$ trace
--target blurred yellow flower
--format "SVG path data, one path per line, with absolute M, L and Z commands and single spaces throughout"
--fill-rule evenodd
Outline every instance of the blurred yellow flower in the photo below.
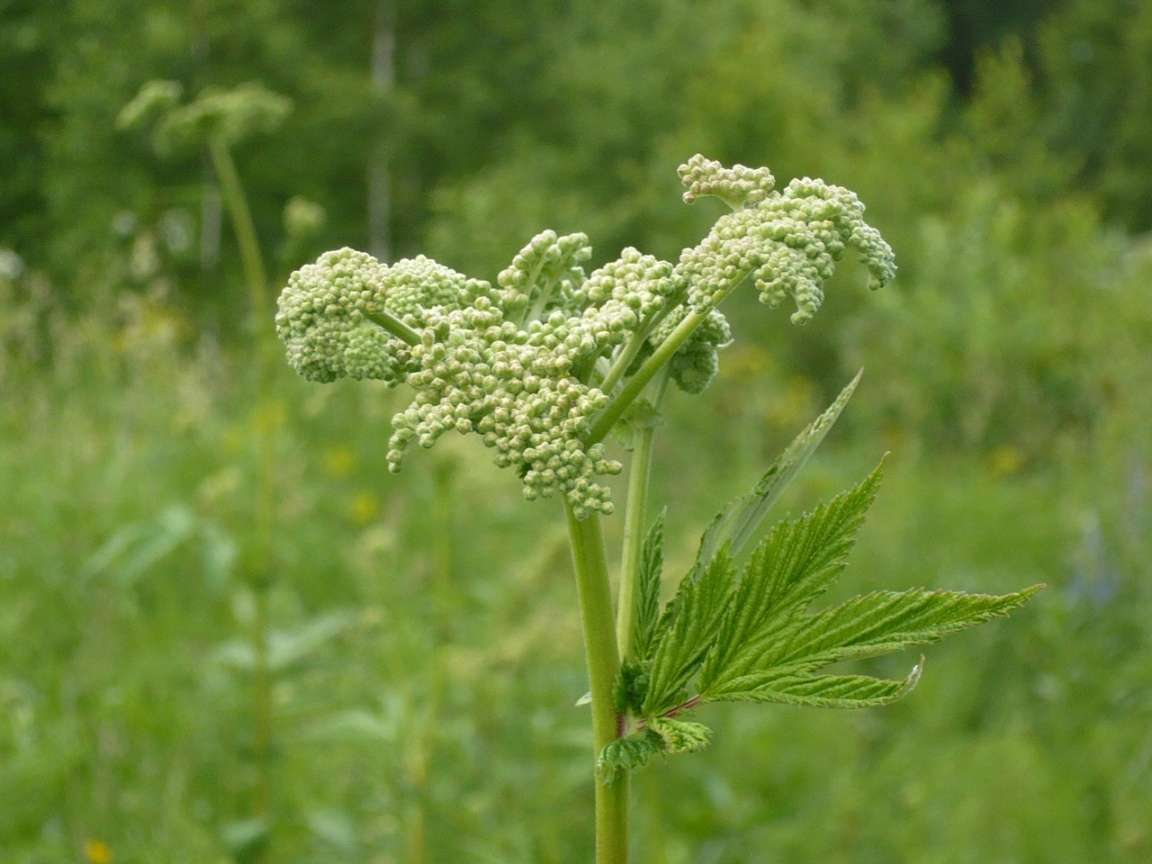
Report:
M 1024 456 L 1018 448 L 1010 445 L 1003 445 L 995 449 L 988 454 L 987 460 L 988 470 L 993 477 L 998 477 L 1014 475 L 1022 469 L 1024 462 Z
M 348 476 L 356 466 L 357 457 L 354 451 L 346 445 L 327 449 L 323 456 L 323 465 L 325 473 L 330 477 L 339 479 Z
M 348 514 L 352 521 L 361 526 L 367 525 L 375 519 L 379 511 L 379 501 L 376 495 L 367 491 L 361 491 L 353 497 L 348 508 Z
M 84 845 L 84 849 L 87 860 L 92 864 L 111 864 L 114 857 L 111 849 L 108 844 L 98 839 L 88 839 Z
M 267 399 L 256 407 L 249 419 L 249 427 L 252 432 L 258 434 L 266 433 L 282 427 L 287 419 L 287 408 L 283 399 Z

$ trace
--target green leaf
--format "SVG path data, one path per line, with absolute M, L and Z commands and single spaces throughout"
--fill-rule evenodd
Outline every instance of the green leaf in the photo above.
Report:
M 107 574 L 126 587 L 136 582 L 195 535 L 198 527 L 196 514 L 184 505 L 175 505 L 164 509 L 153 522 L 126 526 L 113 534 L 84 564 L 81 570 L 81 578 L 86 579 Z
M 936 590 L 914 589 L 898 592 L 884 591 L 859 596 L 807 618 L 805 625 L 771 647 L 769 655 L 779 664 L 800 662 L 826 664 L 850 657 L 874 656 L 906 647 L 936 641 L 945 635 L 1004 615 L 1023 604 L 1043 586 L 1034 586 L 1022 591 L 1006 595 L 990 595 Z
M 889 704 L 903 697 L 918 683 L 922 669 L 921 661 L 904 680 L 879 679 L 867 676 L 784 676 L 771 681 L 763 679 L 750 689 L 734 691 L 716 698 L 716 700 L 762 702 L 829 708 L 852 708 L 875 707 Z M 751 685 L 755 682 L 751 679 L 746 682 Z
M 236 864 L 248 864 L 256 861 L 267 847 L 271 838 L 270 825 L 258 817 L 226 823 L 221 830 L 221 840 Z
M 618 713 L 636 715 L 640 711 L 646 696 L 648 685 L 648 677 L 641 667 L 635 663 L 625 662 L 615 683 L 615 700 Z
M 641 551 L 641 562 L 638 576 L 636 618 L 633 634 L 633 656 L 643 663 L 649 660 L 655 645 L 659 615 L 659 598 L 663 565 L 664 523 L 665 514 L 663 511 L 653 525 L 646 538 Z
M 356 624 L 356 616 L 349 612 L 332 612 L 311 619 L 295 630 L 271 632 L 267 638 L 267 659 L 269 670 L 276 674 L 286 673 L 299 667 L 318 653 L 328 642 L 344 633 Z M 256 667 L 256 656 L 250 639 L 235 639 L 221 645 L 214 653 L 214 659 L 237 670 L 251 672 Z
M 945 635 L 1007 614 L 1031 598 L 1043 585 L 1002 596 L 919 589 L 870 593 L 813 614 L 807 611 L 812 602 L 824 594 L 843 569 L 866 514 L 877 495 L 883 464 L 859 485 L 797 519 L 781 522 L 755 551 L 737 581 L 728 545 L 738 534 L 732 534 L 713 552 L 703 543 L 701 556 L 653 629 L 650 658 L 642 653 L 636 680 L 646 671 L 648 688 L 638 713 L 648 729 L 660 735 L 664 752 L 680 752 L 700 746 L 708 733 L 673 717 L 696 705 L 712 701 L 748 701 L 824 707 L 857 708 L 888 704 L 907 694 L 918 682 L 923 660 L 904 679 L 890 680 L 860 675 L 820 675 L 825 667 L 844 660 L 877 655 L 935 641 Z M 639 688 L 630 688 L 629 713 L 633 713 Z M 688 686 L 698 676 L 696 695 L 688 698 Z M 659 547 L 654 530 L 651 546 Z
M 754 553 L 743 574 L 701 675 L 701 692 L 710 692 L 717 679 L 741 676 L 758 664 L 761 643 L 784 627 L 811 602 L 829 587 L 845 566 L 856 535 L 877 492 L 882 474 L 882 464 L 858 486 L 798 519 L 780 523 Z
M 725 550 L 721 549 L 707 566 L 696 565 L 684 580 L 658 626 L 659 634 L 649 672 L 649 685 L 642 715 L 649 717 L 661 714 L 675 707 L 682 699 L 686 687 L 714 642 L 732 592 L 736 568 Z
M 698 560 L 705 565 L 728 542 L 730 555 L 737 556 L 743 547 L 754 535 L 770 509 L 822 442 L 856 389 L 862 375 L 862 369 L 839 395 L 829 408 L 800 434 L 777 459 L 750 492 L 731 501 L 713 521 L 703 535 Z
M 916 672 L 899 687 L 894 687 L 888 695 L 865 680 L 836 678 L 828 683 L 810 673 L 841 660 L 882 654 L 938 640 L 945 635 L 1002 616 L 1019 607 L 1044 586 L 1040 585 L 1003 596 L 917 589 L 899 592 L 877 592 L 857 597 L 811 616 L 803 616 L 784 627 L 758 635 L 740 662 L 722 669 L 709 684 L 704 700 L 800 701 L 796 704 L 819 704 L 801 698 L 821 698 L 820 687 L 832 688 L 822 695 L 841 700 L 844 707 L 855 707 L 861 693 L 869 699 L 863 704 L 878 704 L 875 700 L 891 701 L 906 692 L 915 681 Z M 847 688 L 846 694 L 836 695 L 838 686 Z
M 693 752 L 704 748 L 710 740 L 711 730 L 702 724 L 662 717 L 656 717 L 647 721 L 648 728 L 660 736 L 665 751 L 670 754 Z
M 295 630 L 287 631 L 275 631 L 269 635 L 268 645 L 269 665 L 272 671 L 277 673 L 285 672 L 307 661 L 331 640 L 343 634 L 356 624 L 356 616 L 352 612 L 341 611 L 320 615 L 306 622 Z
M 615 782 L 621 771 L 630 771 L 645 766 L 652 756 L 662 753 L 664 743 L 660 735 L 650 729 L 636 734 L 613 740 L 603 748 L 597 760 L 596 771 L 598 779 L 603 783 L 608 784 Z

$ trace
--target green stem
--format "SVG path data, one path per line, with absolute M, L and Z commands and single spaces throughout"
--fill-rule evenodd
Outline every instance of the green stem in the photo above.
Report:
M 383 309 L 377 311 L 363 313 L 364 317 L 386 330 L 409 345 L 414 346 L 420 344 L 421 338 L 419 333 L 400 319 Z
M 636 597 L 641 561 L 653 446 L 656 424 L 649 422 L 638 431 L 631 459 L 624 526 L 617 620 L 617 645 L 621 657 L 625 662 L 632 659 L 633 636 L 636 616 Z M 667 380 L 667 375 L 660 384 L 655 406 L 658 410 Z
M 749 274 L 750 269 L 734 280 L 720 296 L 715 297 L 709 309 L 691 311 L 661 344 L 602 411 L 593 424 L 584 443 L 591 445 L 602 441 L 631 404 L 649 382 L 671 358 L 692 333 L 721 302 L 738 287 Z
M 274 536 L 276 516 L 278 419 L 274 388 L 273 343 L 266 271 L 249 205 L 239 175 L 227 145 L 222 138 L 214 138 L 207 145 L 238 245 L 248 290 L 251 331 L 256 342 L 256 386 L 268 415 L 261 418 L 257 432 L 259 475 L 255 521 L 256 547 L 249 579 L 254 595 L 254 615 L 251 628 L 251 638 L 254 657 L 252 680 L 254 739 L 253 753 L 257 774 L 252 804 L 254 816 L 264 824 L 268 840 L 253 854 L 253 864 L 262 864 L 269 859 L 269 850 L 273 837 L 274 805 L 275 714 L 273 698 L 274 675 L 269 658 L 269 595 L 274 579 Z
M 708 315 L 711 310 L 690 312 L 628 381 L 620 392 L 607 405 L 593 424 L 589 432 L 585 443 L 589 445 L 602 441 L 631 404 L 649 382 L 666 364 L 696 328 Z
M 598 388 L 609 395 L 628 370 L 652 332 L 667 315 L 682 302 L 686 294 L 686 290 L 681 290 L 671 297 L 665 305 L 648 319 L 632 336 L 618 355 Z
M 575 568 L 583 625 L 587 663 L 590 682 L 595 754 L 599 756 L 604 747 L 619 737 L 619 717 L 615 706 L 614 689 L 619 669 L 619 657 L 616 645 L 610 584 L 599 517 L 594 513 L 583 520 L 577 519 L 566 501 L 566 512 Z M 596 864 L 626 864 L 628 849 L 628 806 L 629 778 L 624 772 L 612 784 L 604 784 L 597 778 L 595 782 L 596 808 Z
M 221 138 L 213 138 L 209 143 L 209 150 L 214 167 L 221 184 L 222 195 L 234 228 L 250 297 L 250 309 L 258 333 L 266 332 L 271 322 L 267 292 L 268 282 L 256 232 L 242 184 L 227 144 Z

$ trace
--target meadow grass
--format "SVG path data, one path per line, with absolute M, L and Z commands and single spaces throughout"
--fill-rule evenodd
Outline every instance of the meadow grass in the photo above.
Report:
M 239 348 L 215 346 L 163 300 L 134 294 L 79 318 L 24 294 L 7 295 L 0 461 L 0 848 L 11 862 L 86 861 L 225 861 L 256 783 L 245 635 L 252 597 L 238 576 L 252 528 L 250 497 L 261 423 L 276 426 L 280 518 L 275 545 L 279 578 L 270 598 L 276 732 L 273 771 L 277 832 L 271 860 L 289 862 L 576 862 L 590 859 L 592 841 L 580 819 L 591 796 L 586 709 L 573 706 L 586 688 L 566 542 L 548 506 L 528 507 L 466 439 L 389 476 L 384 463 L 392 396 L 369 385 L 313 387 L 284 372 L 275 404 L 254 410 Z M 654 765 L 637 775 L 637 861 L 653 862 L 776 860 L 834 862 L 1144 862 L 1152 854 L 1149 635 L 1147 464 L 1123 412 L 1082 453 L 1031 466 L 998 451 L 898 452 L 843 584 L 848 593 L 896 583 L 986 591 L 1046 580 L 1053 588 L 1025 614 L 934 648 L 923 684 L 907 700 L 883 711 L 813 713 L 723 706 L 706 709 L 716 733 L 711 753 Z M 654 487 L 669 503 L 670 537 L 692 537 L 818 402 L 812 382 L 769 374 L 718 434 L 706 460 L 682 457 L 699 442 L 684 406 L 686 428 L 660 439 Z M 782 509 L 797 512 L 856 477 L 879 456 L 876 439 L 851 426 L 788 494 Z M 749 387 L 738 365 L 704 397 L 720 415 Z M 874 661 L 878 673 L 903 675 L 917 658 Z M 688 566 L 694 547 L 668 548 L 672 572 Z

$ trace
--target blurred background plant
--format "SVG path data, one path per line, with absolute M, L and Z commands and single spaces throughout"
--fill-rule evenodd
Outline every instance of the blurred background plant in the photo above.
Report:
M 681 205 L 674 167 L 692 153 L 850 185 L 899 255 L 900 278 L 875 296 L 846 288 L 859 274 L 846 267 L 821 316 L 798 335 L 783 317 L 731 310 L 739 336 L 703 406 L 668 401 L 676 434 L 661 437 L 654 481 L 670 503 L 668 536 L 690 537 L 863 365 L 864 384 L 820 459 L 787 497 L 794 511 L 848 484 L 890 448 L 891 467 L 843 590 L 904 583 L 998 591 L 1040 580 L 1053 586 L 1021 617 L 938 648 L 921 688 L 897 707 L 854 715 L 711 710 L 716 736 L 709 758 L 655 766 L 637 777 L 638 862 L 1132 862 L 1152 860 L 1152 520 L 1151 485 L 1152 229 L 1152 12 L 1136 0 L 993 3 L 989 0 L 646 0 L 636 3 L 343 1 L 321 4 L 78 0 L 49 4 L 16 1 L 0 6 L 0 804 L 0 849 L 6 862 L 241 861 L 257 768 L 252 702 L 254 596 L 244 577 L 259 539 L 252 492 L 274 453 L 277 577 L 266 596 L 271 701 L 277 718 L 273 862 L 564 862 L 590 859 L 590 838 L 567 816 L 590 796 L 578 626 L 564 537 L 539 532 L 555 515 L 528 507 L 466 441 L 443 461 L 417 460 L 396 478 L 383 465 L 392 396 L 371 386 L 308 386 L 286 370 L 253 399 L 252 288 L 209 147 L 158 155 L 149 136 L 117 130 L 117 115 L 149 79 L 179 81 L 186 104 L 254 80 L 293 103 L 278 131 L 230 147 L 268 270 L 268 306 L 285 272 L 340 244 L 429 255 L 489 280 L 537 230 L 587 231 L 599 263 L 628 245 L 674 257 L 717 213 Z M 686 565 L 694 548 L 667 550 Z

